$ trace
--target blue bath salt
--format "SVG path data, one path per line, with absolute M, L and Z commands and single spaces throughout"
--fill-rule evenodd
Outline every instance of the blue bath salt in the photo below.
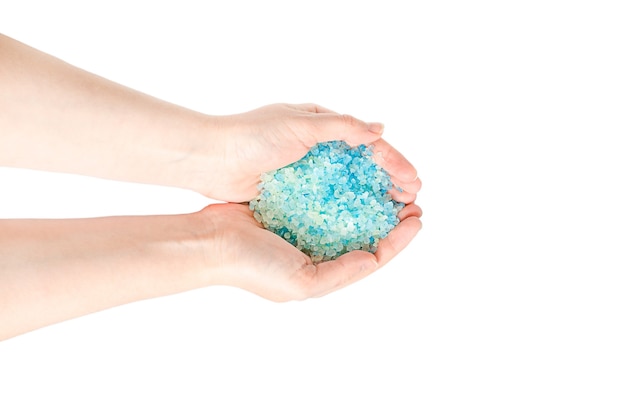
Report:
M 394 187 L 388 173 L 374 162 L 372 149 L 362 145 L 353 148 L 341 140 L 316 144 L 301 160 L 280 169 L 263 174 L 259 186 L 259 195 L 248 204 L 256 219 L 267 229 L 280 236 L 309 256 L 316 263 L 334 259 L 343 254 L 355 250 L 376 251 L 380 239 L 384 238 L 399 223 L 398 213 L 405 205 L 392 199 L 389 190 Z

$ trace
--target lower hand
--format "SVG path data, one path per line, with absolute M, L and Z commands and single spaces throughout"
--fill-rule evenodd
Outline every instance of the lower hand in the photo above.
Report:
M 343 255 L 335 260 L 317 264 L 313 264 L 310 258 L 280 237 L 262 227 L 253 217 L 246 204 L 211 204 L 200 213 L 214 232 L 215 240 L 204 246 L 212 253 L 208 256 L 220 266 L 212 268 L 211 284 L 229 285 L 238 287 L 274 301 L 302 300 L 308 298 L 321 296 L 351 284 L 367 276 L 382 266 L 404 249 L 421 228 L 421 209 L 413 204 L 407 205 L 399 214 L 400 223 L 379 244 L 378 249 L 374 254 L 363 251 L 354 251 Z

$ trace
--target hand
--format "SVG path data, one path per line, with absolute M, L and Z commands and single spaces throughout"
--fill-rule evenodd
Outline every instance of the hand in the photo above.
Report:
M 385 239 L 381 240 L 377 252 L 373 254 L 363 251 L 354 251 L 343 255 L 333 261 L 313 264 L 309 257 L 275 234 L 266 230 L 253 218 L 252 214 L 244 204 L 212 204 L 200 212 L 210 224 L 209 228 L 215 231 L 211 236 L 217 236 L 206 249 L 211 253 L 217 253 L 217 260 L 210 254 L 211 261 L 217 261 L 218 267 L 213 268 L 211 283 L 238 287 L 274 301 L 301 300 L 312 297 L 319 297 L 358 281 L 370 274 L 386 263 L 405 247 L 421 228 L 421 209 L 413 204 L 407 205 L 399 214 L 400 222 Z
M 212 198 L 230 202 L 243 202 L 251 200 L 258 194 L 257 187 L 261 173 L 280 168 L 296 161 L 304 156 L 312 146 L 319 142 L 341 139 L 352 145 L 373 144 L 376 161 L 389 172 L 395 184 L 402 188 L 405 192 L 393 191 L 394 199 L 407 203 L 413 202 L 420 185 L 415 168 L 397 151 L 381 138 L 383 127 L 380 123 L 366 123 L 347 115 L 341 115 L 314 104 L 291 105 L 287 104 L 275 104 L 241 114 L 211 118 L 212 130 L 216 136 L 209 144 L 198 139 L 196 151 L 199 155 L 214 158 L 194 160 L 196 168 L 190 171 L 192 188 Z

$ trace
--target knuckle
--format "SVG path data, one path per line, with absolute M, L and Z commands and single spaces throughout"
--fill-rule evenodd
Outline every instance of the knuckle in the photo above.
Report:
M 358 120 L 354 117 L 352 115 L 346 114 L 342 114 L 340 117 L 342 121 L 345 125 L 350 127 L 358 125 Z
M 302 109 L 308 112 L 310 112 L 317 113 L 320 109 L 319 105 L 318 105 L 314 103 L 305 103 L 301 104 Z

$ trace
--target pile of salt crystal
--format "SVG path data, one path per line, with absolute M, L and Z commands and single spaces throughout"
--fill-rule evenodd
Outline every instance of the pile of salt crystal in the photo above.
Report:
M 263 174 L 259 188 L 260 194 L 248 204 L 256 219 L 267 229 L 280 236 L 309 256 L 316 263 L 333 259 L 345 253 L 356 250 L 376 251 L 379 240 L 385 237 L 399 222 L 397 214 L 405 205 L 392 199 L 389 191 L 393 186 L 388 173 L 374 162 L 371 149 L 363 145 L 352 148 L 342 140 L 316 144 L 301 160 L 280 169 Z

